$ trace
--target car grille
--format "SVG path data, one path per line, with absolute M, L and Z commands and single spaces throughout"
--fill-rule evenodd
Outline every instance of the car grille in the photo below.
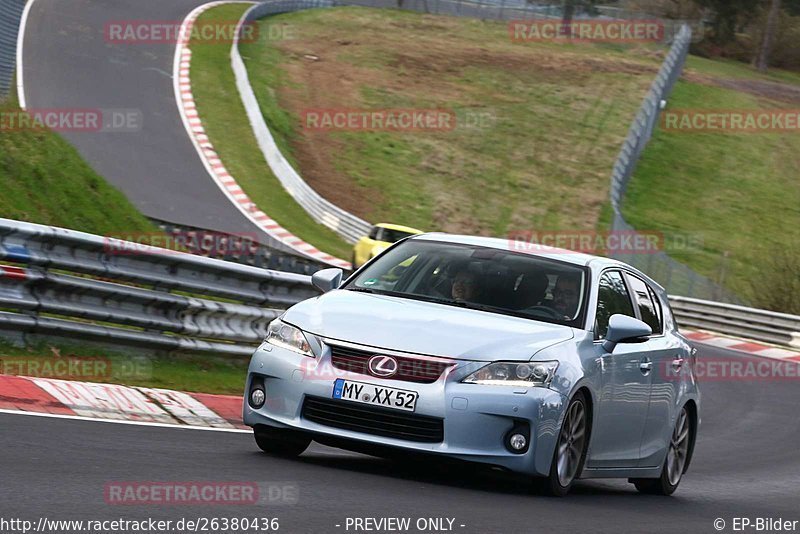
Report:
M 332 427 L 386 437 L 418 442 L 437 443 L 443 441 L 443 419 L 415 414 L 400 413 L 382 408 L 316 397 L 306 397 L 302 410 L 302 416 L 309 421 Z
M 398 372 L 389 379 L 420 383 L 432 383 L 438 380 L 444 371 L 455 363 L 408 357 L 392 356 L 398 361 Z M 368 368 L 368 360 L 379 353 L 366 351 L 337 345 L 331 345 L 332 363 L 334 367 L 351 372 L 367 375 L 371 374 Z

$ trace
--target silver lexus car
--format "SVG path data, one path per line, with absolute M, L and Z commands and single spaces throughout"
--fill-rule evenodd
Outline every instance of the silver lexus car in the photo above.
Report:
M 530 247 L 520 250 L 509 240 L 424 233 L 398 242 L 343 281 L 340 269 L 317 271 L 312 282 L 323 294 L 295 305 L 269 325 L 269 333 L 250 361 L 243 418 L 253 428 L 257 445 L 269 454 L 299 456 L 312 442 L 381 455 L 405 451 L 478 462 L 528 475 L 552 495 L 566 495 L 577 478 L 626 478 L 643 492 L 672 495 L 689 466 L 700 421 L 700 397 L 694 372 L 694 350 L 678 331 L 664 290 L 651 279 L 622 262 L 558 249 Z

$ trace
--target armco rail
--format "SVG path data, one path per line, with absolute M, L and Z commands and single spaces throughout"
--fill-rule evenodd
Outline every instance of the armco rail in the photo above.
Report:
M 248 74 L 238 46 L 238 35 L 243 24 L 269 15 L 319 7 L 332 7 L 334 2 L 323 0 L 299 1 L 294 0 L 263 3 L 253 6 L 242 16 L 230 54 L 237 87 L 259 146 L 270 168 L 286 190 L 295 200 L 315 221 L 328 227 L 350 243 L 354 243 L 370 232 L 371 224 L 329 202 L 308 185 L 281 153 L 273 138 L 262 114 L 255 94 L 250 84 Z
M 225 233 L 162 221 L 151 218 L 152 222 L 157 225 L 168 236 L 172 236 L 175 241 L 181 240 L 192 244 L 193 248 L 192 253 L 204 256 L 270 270 L 308 275 L 329 266 L 321 262 L 317 262 L 299 255 L 286 252 L 274 247 L 255 242 L 255 235 L 251 236 L 242 234 L 236 235 L 227 234 L 227 239 L 232 243 L 238 242 L 242 244 L 241 250 L 237 250 L 235 246 L 219 246 L 218 238 L 226 238 Z M 116 237 L 124 239 L 125 235 Z
M 25 266 L 0 266 L 0 308 L 11 311 L 0 312 L 0 330 L 25 333 L 72 337 L 154 349 L 236 355 L 246 355 L 265 336 L 267 324 L 283 309 L 315 294 L 308 276 L 267 270 L 53 227 L 0 219 L 0 259 Z
M 731 336 L 768 342 L 776 344 L 800 348 L 800 316 L 791 315 L 728 304 L 676 296 L 670 299 L 671 306 L 678 322 L 683 327 L 697 328 L 726 334 Z
M 288 306 L 317 294 L 311 285 L 309 276 L 269 270 L 53 227 L 0 219 L 0 260 L 20 264 L 25 267 L 0 265 L 0 309 L 9 310 L 0 312 L 0 331 L 70 337 L 119 345 L 165 350 L 247 356 L 265 335 L 267 324 Z M 683 297 L 673 297 L 671 301 L 678 323 L 683 327 L 701 329 L 794 347 L 800 337 L 800 317 Z

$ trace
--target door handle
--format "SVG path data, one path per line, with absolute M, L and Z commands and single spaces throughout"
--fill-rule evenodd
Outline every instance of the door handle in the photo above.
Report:
M 641 372 L 646 375 L 647 374 L 652 370 L 653 366 L 653 365 L 652 361 L 648 358 L 646 359 L 641 361 L 639 367 Z
M 673 370 L 677 372 L 681 369 L 685 360 L 681 357 L 680 356 L 676 356 L 673 360 L 672 365 Z

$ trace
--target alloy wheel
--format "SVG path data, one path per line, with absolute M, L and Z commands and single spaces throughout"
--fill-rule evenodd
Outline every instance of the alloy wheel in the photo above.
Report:
M 564 487 L 569 486 L 576 476 L 583 452 L 586 435 L 586 412 L 583 402 L 578 401 L 571 404 L 566 415 L 559 438 L 558 447 L 557 470 L 559 482 Z
M 690 431 L 689 426 L 689 418 L 685 407 L 680 411 L 671 439 L 667 459 L 667 477 L 670 484 L 674 486 L 679 483 L 684 470 L 688 454 L 689 436 Z

